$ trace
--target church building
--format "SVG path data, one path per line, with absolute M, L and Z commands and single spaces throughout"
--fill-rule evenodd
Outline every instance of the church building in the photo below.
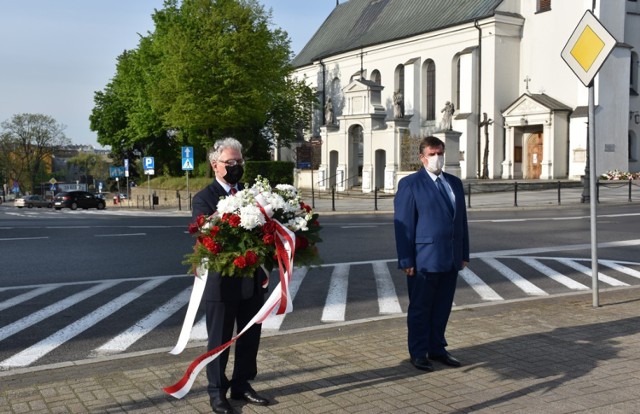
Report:
M 327 189 L 395 192 L 398 180 L 419 168 L 418 141 L 426 135 L 435 135 L 446 141 L 445 170 L 462 178 L 549 180 L 581 178 L 588 162 L 588 90 L 560 55 L 586 11 L 591 11 L 617 42 L 594 80 L 596 175 L 615 169 L 632 172 L 640 171 L 640 91 L 638 83 L 640 36 L 640 3 L 635 0 L 352 0 L 339 3 L 293 61 L 295 78 L 303 79 L 317 92 L 318 106 L 305 144 L 320 154 L 314 169 L 298 171 L 298 179 L 305 187 L 312 181 L 317 189 Z

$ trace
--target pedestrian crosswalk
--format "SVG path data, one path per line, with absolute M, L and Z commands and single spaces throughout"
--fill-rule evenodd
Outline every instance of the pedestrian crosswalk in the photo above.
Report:
M 0 370 L 5 370 L 172 346 L 177 337 L 191 289 L 191 278 L 182 275 L 8 287 L 0 288 Z M 293 299 L 294 311 L 286 315 L 273 315 L 262 324 L 265 334 L 299 328 L 403 313 L 407 306 L 406 275 L 396 268 L 395 259 L 365 262 L 328 264 L 313 268 L 295 268 L 290 284 L 290 293 Z M 457 307 L 531 297 L 541 297 L 572 292 L 588 291 L 592 270 L 588 259 L 526 255 L 483 255 L 473 258 L 470 266 L 460 272 L 455 301 Z M 640 285 L 640 263 L 608 259 L 599 261 L 598 279 L 603 287 L 619 287 Z M 201 311 L 191 335 L 192 341 L 206 340 L 205 321 Z M 272 290 L 278 280 L 274 274 L 271 281 Z

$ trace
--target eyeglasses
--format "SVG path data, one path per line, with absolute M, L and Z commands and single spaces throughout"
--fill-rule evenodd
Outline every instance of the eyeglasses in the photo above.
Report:
M 229 159 L 227 160 L 218 160 L 217 162 L 225 164 L 227 166 L 233 167 L 234 166 L 238 165 L 243 166 L 245 162 L 243 159 Z

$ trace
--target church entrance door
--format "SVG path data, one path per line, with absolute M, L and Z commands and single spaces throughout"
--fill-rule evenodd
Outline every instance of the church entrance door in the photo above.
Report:
M 527 140 L 527 172 L 525 178 L 532 179 L 539 179 L 542 171 L 543 143 L 543 132 L 538 132 L 530 135 L 530 136 Z

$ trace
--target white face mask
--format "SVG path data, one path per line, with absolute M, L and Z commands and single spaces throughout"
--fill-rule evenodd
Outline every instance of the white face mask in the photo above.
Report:
M 441 155 L 435 154 L 430 156 L 426 156 L 427 161 L 427 167 L 426 167 L 429 172 L 436 174 L 440 174 L 444 164 L 444 155 Z

